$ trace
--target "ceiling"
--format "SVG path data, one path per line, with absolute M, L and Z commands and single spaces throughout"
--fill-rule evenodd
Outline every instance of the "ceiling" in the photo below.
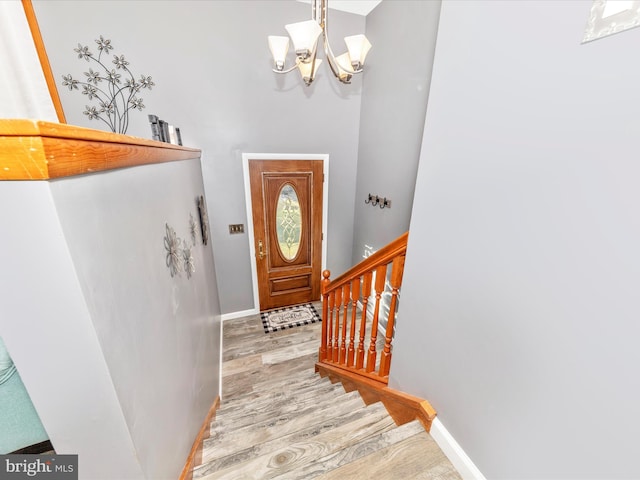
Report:
M 383 0 L 328 0 L 329 8 L 366 16 L 374 8 Z M 301 2 L 311 4 L 311 0 L 297 0 Z

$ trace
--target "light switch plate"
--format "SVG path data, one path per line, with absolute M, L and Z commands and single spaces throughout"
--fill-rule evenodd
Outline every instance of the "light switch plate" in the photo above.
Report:
M 230 224 L 229 227 L 229 233 L 232 234 L 240 234 L 244 233 L 244 225 L 242 224 Z

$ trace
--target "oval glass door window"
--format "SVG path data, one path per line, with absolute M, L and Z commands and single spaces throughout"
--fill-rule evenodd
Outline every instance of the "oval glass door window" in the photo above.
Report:
M 278 243 L 282 256 L 289 261 L 293 260 L 297 255 L 300 246 L 301 232 L 302 227 L 300 207 L 298 197 L 295 190 L 291 184 L 287 183 L 282 187 L 278 196 L 278 200 L 276 208 L 276 223 Z

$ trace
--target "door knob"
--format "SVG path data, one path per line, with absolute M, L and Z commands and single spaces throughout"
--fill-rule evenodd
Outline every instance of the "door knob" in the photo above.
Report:
M 265 255 L 264 256 L 263 244 L 262 240 L 259 240 L 258 245 L 259 252 L 258 255 L 260 260 L 262 260 L 263 259 Z

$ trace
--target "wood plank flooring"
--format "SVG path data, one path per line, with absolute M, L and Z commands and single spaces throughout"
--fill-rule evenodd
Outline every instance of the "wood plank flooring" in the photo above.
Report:
M 211 427 L 211 436 L 204 442 L 202 463 L 194 468 L 193 479 L 311 479 L 413 479 L 457 480 L 461 478 L 436 444 L 417 421 L 397 427 L 380 402 L 366 407 L 357 392 L 346 393 L 340 384 L 333 384 L 315 374 L 314 367 L 318 351 L 321 327 L 319 323 L 268 334 L 264 333 L 259 315 L 224 322 L 223 339 L 223 389 L 221 406 Z

